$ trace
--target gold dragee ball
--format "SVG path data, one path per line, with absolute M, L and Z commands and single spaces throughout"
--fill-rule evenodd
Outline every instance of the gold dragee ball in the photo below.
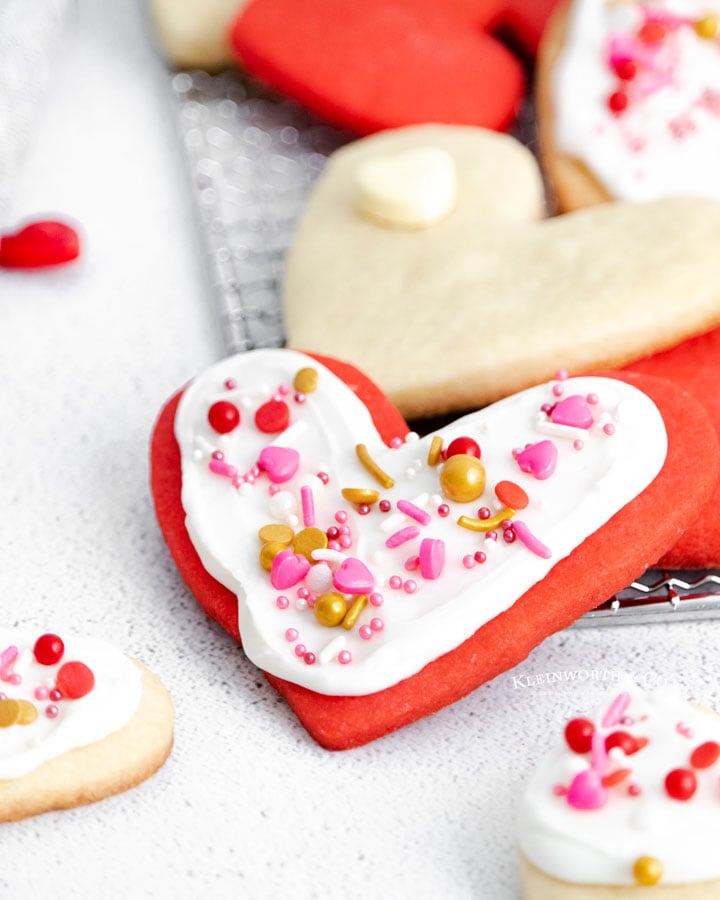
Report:
M 450 500 L 462 503 L 472 502 L 480 497 L 484 491 L 486 480 L 486 473 L 484 465 L 476 457 L 465 454 L 456 454 L 448 459 L 443 466 L 440 475 L 440 486 L 445 497 Z
M 701 39 L 710 40 L 714 39 L 718 32 L 719 23 L 718 16 L 714 14 L 708 14 L 694 23 L 694 28 L 697 34 Z
M 663 873 L 663 866 L 660 860 L 654 857 L 648 856 L 638 857 L 633 868 L 633 875 L 637 884 L 643 886 L 654 886 L 661 880 Z
M 339 625 L 345 617 L 347 610 L 347 602 L 343 595 L 337 592 L 328 592 L 320 596 L 316 601 L 313 608 L 316 618 L 320 624 L 329 627 L 333 627 Z

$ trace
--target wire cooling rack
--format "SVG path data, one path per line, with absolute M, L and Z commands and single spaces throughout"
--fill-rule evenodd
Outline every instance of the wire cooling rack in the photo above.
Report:
M 329 154 L 350 139 L 350 135 L 319 121 L 298 105 L 272 94 L 239 72 L 229 71 L 214 75 L 199 71 L 171 75 L 173 103 L 206 250 L 207 272 L 225 349 L 228 354 L 259 348 L 284 345 L 281 294 L 284 260 L 295 224 L 311 186 L 322 170 Z M 582 618 L 576 626 L 662 622 L 720 616 L 720 570 L 669 572 L 650 569 L 637 581 Z M 522 108 L 514 134 L 535 150 L 534 116 L 530 103 Z

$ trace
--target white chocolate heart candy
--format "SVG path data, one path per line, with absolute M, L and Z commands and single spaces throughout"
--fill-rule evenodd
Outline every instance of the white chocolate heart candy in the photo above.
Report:
M 426 146 L 366 159 L 358 164 L 355 174 L 355 202 L 357 213 L 388 226 L 402 228 L 423 228 L 438 222 L 450 213 L 456 203 L 457 181 L 454 160 L 448 152 L 438 147 Z
M 625 382 L 603 378 L 575 378 L 533 388 L 458 420 L 433 436 L 384 444 L 366 407 L 342 380 L 316 361 L 292 350 L 259 350 L 221 361 L 193 382 L 184 393 L 174 422 L 182 461 L 182 503 L 186 516 L 186 529 L 207 571 L 238 596 L 239 629 L 246 654 L 262 670 L 326 695 L 366 695 L 398 683 L 455 647 L 509 607 L 654 479 L 665 459 L 666 437 L 662 416 L 647 396 Z M 217 473 L 194 452 L 199 438 L 212 444 L 218 439 L 208 422 L 208 409 L 228 383 L 236 399 L 245 394 L 259 404 L 270 394 L 284 397 L 290 414 L 287 430 L 271 437 L 255 427 L 252 410 L 226 438 L 225 459 L 239 472 L 254 473 L 256 461 L 268 445 L 297 451 L 297 472 L 279 488 L 260 470 L 239 491 L 237 481 Z M 516 458 L 526 445 L 539 441 L 538 415 L 563 397 L 587 397 L 595 422 L 608 421 L 615 429 L 588 428 L 583 439 L 556 437 L 556 470 L 543 481 L 523 471 Z M 480 446 L 481 460 L 465 454 L 466 465 L 453 465 L 452 488 L 481 463 L 487 473 L 483 493 L 468 503 L 441 496 L 443 462 L 429 453 L 434 436 L 446 447 L 461 436 Z M 299 518 L 289 544 L 276 545 L 278 565 L 292 559 L 280 581 L 260 563 L 260 529 L 276 522 L 274 500 L 283 493 L 293 501 Z M 289 388 L 297 371 L 309 365 L 319 372 L 317 391 L 296 399 Z M 371 489 L 377 494 L 373 503 L 352 502 L 342 494 Z M 318 581 L 294 558 L 303 552 L 322 569 Z M 302 491 L 308 476 L 321 473 L 311 501 Z M 620 426 L 615 417 L 621 404 L 633 412 Z M 434 563 L 423 565 L 423 545 L 434 548 Z M 326 590 L 316 615 L 314 590 Z M 505 507 L 510 496 L 516 510 Z

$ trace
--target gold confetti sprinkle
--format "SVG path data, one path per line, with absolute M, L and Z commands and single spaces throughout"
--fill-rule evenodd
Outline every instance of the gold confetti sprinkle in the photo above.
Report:
M 391 489 L 395 483 L 393 479 L 379 467 L 379 466 L 369 455 L 367 448 L 363 443 L 356 445 L 356 452 L 358 459 L 363 466 L 375 479 L 384 489 Z
M 359 488 L 343 488 L 341 492 L 343 497 L 351 503 L 358 505 L 364 504 L 369 505 L 376 503 L 379 498 L 379 492 L 373 489 Z
M 25 700 L 17 700 L 20 708 L 18 723 L 20 725 L 28 725 L 33 723 L 38 717 L 38 711 L 36 706 L 32 702 Z
M 317 389 L 319 377 L 318 371 L 312 367 L 304 367 L 299 370 L 295 376 L 293 386 L 296 391 L 303 394 L 309 394 L 313 392 Z
M 4 699 L 0 701 L 0 728 L 6 728 L 15 724 L 19 721 L 21 708 L 19 701 L 12 699 Z
M 312 555 L 313 550 L 326 549 L 328 541 L 326 533 L 320 529 L 315 527 L 309 527 L 303 529 L 294 536 L 293 547 L 295 554 L 305 556 L 309 562 L 314 563 L 315 561 Z
M 294 531 L 289 525 L 283 524 L 268 524 L 260 528 L 258 535 L 260 539 L 263 543 L 279 543 L 288 546 L 292 541 L 294 537 Z

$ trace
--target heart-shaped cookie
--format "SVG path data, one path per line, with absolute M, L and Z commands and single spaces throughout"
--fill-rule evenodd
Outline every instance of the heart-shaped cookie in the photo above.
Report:
M 423 439 L 407 434 L 402 421 L 356 370 L 325 360 L 371 402 L 369 410 L 328 367 L 292 351 L 257 351 L 220 362 L 165 407 L 157 423 L 152 444 L 152 484 L 159 524 L 185 579 L 206 610 L 235 636 L 319 742 L 336 750 L 366 742 L 445 705 L 524 657 L 536 643 L 625 585 L 661 553 L 692 518 L 717 478 L 717 447 L 712 429 L 695 402 L 663 381 L 634 377 L 645 393 L 619 379 L 566 379 L 522 393 Z M 293 479 L 281 487 L 268 480 L 255 462 L 266 445 L 297 449 L 301 463 Z M 516 460 L 525 445 L 548 434 L 557 446 L 557 469 L 544 480 L 524 472 Z M 561 398 L 582 396 L 593 411 L 593 425 L 584 429 L 552 422 L 552 408 Z M 288 406 L 290 425 L 272 439 L 254 426 L 252 412 L 271 398 Z M 216 434 L 208 420 L 208 409 L 221 400 L 238 405 L 240 423 L 230 434 Z M 317 368 L 317 389 L 307 395 L 291 388 L 296 371 Z M 232 478 L 214 471 L 209 463 L 219 457 L 241 474 Z M 300 557 L 307 563 L 285 572 L 285 563 Z
M 276 89 L 301 103 L 327 121 L 363 134 L 391 127 L 430 121 L 465 123 L 500 129 L 511 124 L 523 93 L 524 78 L 520 61 L 488 31 L 499 22 L 506 7 L 504 0 L 455 0 L 451 3 L 440 3 L 435 0 L 372 0 L 349 4 L 340 0 L 305 0 L 301 11 L 293 0 L 252 0 L 242 11 L 231 31 L 231 42 L 243 67 Z
M 562 208 L 574 209 L 611 199 L 650 200 L 665 196 L 705 196 L 720 199 L 720 182 L 716 162 L 720 131 L 720 36 L 718 0 L 691 0 L 681 3 L 663 0 L 648 4 L 606 3 L 601 0 L 573 0 L 559 10 L 545 36 L 538 62 L 537 103 L 543 159 Z
M 535 161 L 526 149 L 509 137 L 478 129 L 446 126 L 421 126 L 387 132 L 353 143 L 334 154 L 314 190 L 299 223 L 288 258 L 284 292 L 286 330 L 289 346 L 320 353 L 336 353 L 366 371 L 408 418 L 475 407 L 551 377 L 558 363 L 574 372 L 623 363 L 671 345 L 720 323 L 720 259 L 713 236 L 720 227 L 720 202 L 674 198 L 650 204 L 610 204 L 542 222 L 543 188 Z M 356 169 L 368 160 L 421 147 L 441 148 L 455 160 L 458 188 L 456 207 L 434 226 L 413 229 L 382 226 L 357 211 Z
M 157 676 L 102 640 L 0 627 L 0 730 L 0 821 L 13 821 L 40 813 L 94 802 L 139 784 L 162 766 L 172 747 L 174 714 L 171 698 Z

